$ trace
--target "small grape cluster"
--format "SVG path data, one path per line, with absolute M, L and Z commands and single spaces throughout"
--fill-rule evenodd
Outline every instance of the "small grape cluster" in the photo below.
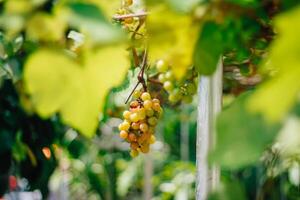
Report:
M 197 91 L 197 73 L 194 69 L 193 67 L 188 69 L 185 76 L 185 79 L 180 81 L 175 80 L 175 78 L 172 72 L 167 63 L 163 60 L 159 60 L 156 64 L 156 68 L 159 73 L 158 76 L 158 80 L 163 84 L 163 88 L 167 91 L 169 95 L 168 98 L 169 101 L 174 104 L 179 102 L 182 101 L 185 103 L 191 103 L 193 99 L 193 95 L 195 95 Z
M 119 125 L 120 134 L 119 136 L 123 139 L 130 143 L 131 150 L 130 155 L 135 158 L 140 152 L 144 153 L 148 153 L 150 145 L 154 143 L 156 139 L 154 135 L 155 129 L 156 124 L 157 126 L 158 119 L 162 113 L 162 109 L 160 105 L 160 101 L 154 97 L 153 100 L 148 92 L 143 92 L 143 93 L 139 90 L 135 90 L 133 94 L 133 99 L 130 103 L 129 110 L 123 112 L 124 121 Z
M 116 14 L 118 15 L 122 15 L 131 14 L 133 13 L 129 7 L 132 6 L 133 2 L 133 0 L 122 0 L 122 8 L 118 9 Z M 127 17 L 123 19 L 122 20 L 122 24 L 124 25 L 128 25 L 133 23 L 134 22 L 134 18 L 132 17 Z

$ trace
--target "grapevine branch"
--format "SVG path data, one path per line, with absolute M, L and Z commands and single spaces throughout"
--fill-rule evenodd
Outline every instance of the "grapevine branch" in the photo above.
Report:
M 142 63 L 140 67 L 141 67 L 141 69 L 139 73 L 137 79 L 138 77 L 138 81 L 137 83 L 126 100 L 125 103 L 126 104 L 127 104 L 130 98 L 139 84 L 142 84 L 144 92 L 145 91 L 147 91 L 147 88 L 146 83 L 144 77 L 144 73 L 147 65 L 147 61 L 148 53 L 146 48 L 143 55 L 143 58 Z
M 120 20 L 128 18 L 137 17 L 144 17 L 148 15 L 148 13 L 146 12 L 143 12 L 139 13 L 129 14 L 121 15 L 117 15 L 113 16 L 113 19 L 116 20 Z

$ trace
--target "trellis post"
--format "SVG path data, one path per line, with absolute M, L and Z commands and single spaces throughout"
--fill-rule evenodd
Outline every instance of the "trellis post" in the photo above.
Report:
M 196 154 L 196 164 L 197 168 L 196 185 L 196 200 L 206 200 L 210 191 L 214 190 L 218 186 L 219 180 L 219 170 L 217 166 L 210 167 L 208 164 L 208 153 L 210 149 L 214 148 L 216 140 L 215 133 L 215 121 L 217 114 L 221 111 L 222 101 L 222 82 L 223 68 L 221 59 L 218 64 L 217 68 L 215 72 L 212 76 L 200 76 L 198 88 L 198 108 L 197 131 Z

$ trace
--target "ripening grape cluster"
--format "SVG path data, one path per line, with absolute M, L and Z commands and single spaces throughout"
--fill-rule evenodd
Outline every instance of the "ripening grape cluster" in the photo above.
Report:
M 156 64 L 156 68 L 159 73 L 158 76 L 158 80 L 163 84 L 163 88 L 169 93 L 168 100 L 172 103 L 179 103 L 177 102 L 191 103 L 193 99 L 193 95 L 195 95 L 197 91 L 197 72 L 193 69 L 195 68 L 189 68 L 186 73 L 185 78 L 185 79 L 180 81 L 176 80 L 172 72 L 167 63 L 163 60 L 159 60 Z
M 130 155 L 135 158 L 140 152 L 144 153 L 148 153 L 150 145 L 154 143 L 156 139 L 154 135 L 155 129 L 156 124 L 157 126 L 158 119 L 163 111 L 160 105 L 160 101 L 154 97 L 153 100 L 148 92 L 143 92 L 143 93 L 139 90 L 135 90 L 133 94 L 133 99 L 130 103 L 129 109 L 123 112 L 124 121 L 119 125 L 120 135 L 121 138 L 127 141 L 130 145 L 131 150 Z
M 118 9 L 116 14 L 118 15 L 122 15 L 131 14 L 133 13 L 129 7 L 133 4 L 133 0 L 122 0 L 122 7 L 119 9 Z M 122 20 L 122 24 L 124 25 L 128 25 L 133 23 L 134 22 L 134 18 L 132 17 L 128 17 L 123 19 Z

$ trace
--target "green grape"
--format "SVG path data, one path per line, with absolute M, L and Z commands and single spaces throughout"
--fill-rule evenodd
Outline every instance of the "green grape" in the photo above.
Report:
M 140 97 L 141 93 L 141 91 L 139 90 L 135 90 L 133 94 L 133 96 L 136 100 L 137 99 Z
M 167 80 L 172 80 L 174 78 L 173 75 L 172 70 L 171 72 L 170 70 L 166 72 L 165 77 Z
M 138 156 L 139 154 L 140 153 L 136 150 L 131 150 L 130 153 L 131 157 L 133 157 L 133 158 Z
M 166 72 L 168 70 L 168 66 L 164 60 L 160 60 L 156 63 L 156 67 L 158 71 L 159 72 Z
M 119 130 L 122 131 L 122 130 L 127 131 L 130 127 L 130 123 L 126 121 L 125 121 L 119 125 Z
M 152 106 L 152 101 L 151 100 L 148 100 L 144 101 L 144 108 L 146 109 L 150 109 Z
M 144 92 L 141 96 L 141 98 L 143 101 L 150 100 L 151 100 L 151 96 L 148 92 Z
M 191 103 L 193 101 L 193 97 L 189 95 L 183 97 L 183 102 L 187 104 Z
M 164 89 L 167 91 L 171 91 L 174 87 L 171 81 L 166 81 L 163 85 Z
M 127 120 L 131 119 L 130 118 L 131 112 L 126 110 L 126 111 L 123 112 L 123 117 Z
M 140 108 L 137 112 L 137 113 L 139 120 L 141 120 L 145 119 L 146 115 L 145 108 Z
M 153 126 L 155 126 L 157 123 L 157 118 L 156 117 L 152 117 L 148 119 L 148 123 Z
M 147 132 L 148 130 L 148 125 L 145 123 L 140 124 L 140 127 L 139 127 L 142 132 Z
M 149 109 L 147 110 L 146 111 L 146 116 L 150 117 L 154 115 L 154 113 L 153 109 Z
M 161 83 L 164 83 L 166 80 L 167 82 L 167 80 L 164 74 L 159 74 L 158 79 Z
M 132 113 L 130 116 L 130 120 L 133 122 L 135 122 L 139 121 L 139 117 L 137 113 Z
M 193 84 L 191 83 L 186 85 L 188 86 L 186 87 L 188 94 L 195 94 L 197 91 L 197 87 Z

